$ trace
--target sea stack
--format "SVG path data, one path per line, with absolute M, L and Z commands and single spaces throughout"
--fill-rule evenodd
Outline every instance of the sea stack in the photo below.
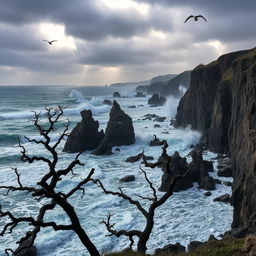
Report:
M 99 145 L 102 140 L 104 136 L 104 132 L 101 130 L 100 132 L 98 131 L 99 125 L 98 121 L 96 121 L 93 119 L 91 110 L 83 110 L 81 113 L 82 119 L 73 129 L 66 142 L 63 151 L 65 152 L 72 153 L 83 152 L 86 150 L 91 150 L 95 149 Z
M 113 105 L 110 114 L 110 118 L 108 122 L 106 130 L 104 139 L 102 140 L 100 144 L 97 148 L 93 153 L 94 154 L 99 155 L 104 154 L 113 146 L 130 145 L 134 143 L 135 141 L 135 135 L 133 126 L 132 122 L 132 118 L 128 115 L 122 110 L 121 109 L 119 104 L 115 101 L 113 101 Z

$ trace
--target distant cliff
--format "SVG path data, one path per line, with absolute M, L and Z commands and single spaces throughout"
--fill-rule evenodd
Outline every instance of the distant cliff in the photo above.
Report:
M 191 80 L 189 88 L 178 105 L 175 127 L 183 127 L 189 125 L 194 129 L 201 131 L 203 135 L 203 141 L 212 151 L 223 153 L 227 153 L 232 157 L 233 165 L 233 176 L 234 178 L 232 199 L 234 207 L 233 227 L 240 227 L 248 224 L 252 227 L 256 229 L 256 148 L 256 47 L 255 49 L 229 53 L 220 57 L 215 61 L 207 65 L 200 65 L 193 70 L 191 74 Z

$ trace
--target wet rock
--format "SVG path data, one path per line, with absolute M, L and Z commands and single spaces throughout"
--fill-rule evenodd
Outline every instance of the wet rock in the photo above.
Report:
M 215 184 L 221 184 L 221 181 L 218 179 L 214 179 Z
M 160 122 L 164 122 L 166 119 L 166 117 L 158 117 L 156 118 L 152 121 Z
M 170 121 L 170 125 L 173 126 L 174 126 L 175 122 L 175 119 L 171 119 Z
M 114 100 L 113 105 L 110 114 L 110 118 L 108 122 L 104 138 L 101 142 L 100 144 L 93 153 L 97 155 L 105 154 L 105 152 L 110 152 L 109 148 L 110 149 L 113 146 L 130 145 L 134 143 L 135 141 L 135 137 L 134 130 L 131 117 L 121 110 L 120 105 L 115 101 Z
M 162 248 L 159 248 L 155 250 L 155 255 L 159 255 L 165 253 L 178 253 L 185 252 L 185 247 L 180 244 L 181 243 L 177 243 L 175 244 L 171 244 L 167 245 Z
M 136 106 L 134 105 L 130 105 L 132 106 L 128 106 L 128 108 L 136 108 Z
M 142 117 L 148 118 L 146 117 L 155 118 L 160 117 L 158 115 L 154 114 L 147 114 Z
M 208 197 L 212 195 L 213 194 L 209 191 L 208 191 L 204 193 L 204 196 Z
M 121 98 L 121 96 L 119 92 L 114 92 L 113 95 L 113 97 L 117 98 Z
M 141 92 L 137 92 L 135 96 L 136 97 L 146 97 L 146 95 Z
M 125 162 L 129 162 L 133 163 L 136 162 L 142 158 L 142 154 L 140 153 L 137 155 L 128 157 L 125 161 Z M 145 159 L 148 160 L 152 160 L 155 159 L 151 156 L 145 156 Z
M 154 139 L 151 141 L 150 142 L 149 146 L 160 146 L 164 145 L 164 141 L 162 141 L 158 138 L 156 137 L 158 136 L 154 135 Z
M 99 125 L 98 121 L 96 121 L 93 119 L 91 110 L 83 110 L 81 113 L 82 119 L 73 129 L 66 142 L 63 151 L 65 152 L 72 153 L 83 152 L 86 150 L 92 150 L 98 147 L 98 146 L 103 139 L 104 135 L 103 131 L 98 132 Z
M 158 95 L 156 92 L 155 95 L 154 93 L 150 99 L 149 97 L 148 103 L 149 105 L 154 106 L 161 106 L 166 102 L 166 98 L 163 97 Z
M 191 241 L 188 245 L 188 251 L 190 252 L 195 249 L 199 247 L 200 247 L 205 244 L 205 242 L 197 241 Z
M 222 168 L 221 168 L 217 171 L 217 175 L 221 177 L 232 177 L 232 168 L 227 166 Z
M 110 144 L 102 143 L 90 154 L 99 155 L 111 155 L 113 154 L 112 149 L 112 145 Z
M 120 148 L 116 148 L 115 151 L 120 152 L 122 150 Z
M 225 194 L 221 196 L 214 199 L 215 203 L 216 202 L 230 203 L 230 195 L 229 194 Z
M 124 176 L 124 177 L 120 179 L 120 182 L 130 182 L 135 180 L 135 176 L 133 175 L 126 175 L 128 176 Z
M 105 99 L 103 102 L 103 104 L 112 106 L 112 101 Z
M 162 127 L 158 124 L 156 124 L 155 123 L 154 128 L 160 128 Z
M 215 183 L 213 177 L 209 176 L 203 176 L 205 177 L 201 177 L 199 183 L 199 188 L 201 188 L 207 190 L 215 190 L 216 188 Z
M 232 186 L 232 182 L 223 182 L 224 185 L 228 186 Z

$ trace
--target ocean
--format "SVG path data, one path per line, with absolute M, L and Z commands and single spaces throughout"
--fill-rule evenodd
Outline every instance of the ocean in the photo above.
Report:
M 27 142 L 24 136 L 35 138 L 39 136 L 32 123 L 33 115 L 32 111 L 43 112 L 45 106 L 54 106 L 61 105 L 66 107 L 59 126 L 69 120 L 71 129 L 81 120 L 80 111 L 87 109 L 91 109 L 94 119 L 99 121 L 101 129 L 105 129 L 109 118 L 110 106 L 102 104 L 104 99 L 114 100 L 112 95 L 114 91 L 119 91 L 123 97 L 116 99 L 123 110 L 132 117 L 136 138 L 135 144 L 128 146 L 121 146 L 119 151 L 113 150 L 114 154 L 110 156 L 95 156 L 85 151 L 79 158 L 85 165 L 75 170 L 76 177 L 68 176 L 63 179 L 58 187 L 59 191 L 66 191 L 76 185 L 81 179 L 87 175 L 91 168 L 95 168 L 95 178 L 100 178 L 107 188 L 116 191 L 121 186 L 126 193 L 138 200 L 138 195 L 150 196 L 150 190 L 139 169 L 139 162 L 133 163 L 124 162 L 126 158 L 144 151 L 146 155 L 153 156 L 156 161 L 161 152 L 161 147 L 150 147 L 149 143 L 155 133 L 161 139 L 166 139 L 169 145 L 167 153 L 171 154 L 177 151 L 191 161 L 188 155 L 191 144 L 196 144 L 200 139 L 200 133 L 189 129 L 176 129 L 170 125 L 170 120 L 175 117 L 178 99 L 170 97 L 165 105 L 160 107 L 150 107 L 146 104 L 149 97 L 141 98 L 134 98 L 134 88 L 119 88 L 95 86 L 88 87 L 66 86 L 0 86 L 0 185 L 16 185 L 17 183 L 12 167 L 17 167 L 24 185 L 34 186 L 47 170 L 46 166 L 40 163 L 27 164 L 20 162 L 20 150 L 17 146 L 18 137 L 31 154 L 48 156 L 42 147 Z M 227 193 L 231 194 L 231 187 L 217 184 L 210 197 L 204 197 L 205 191 L 197 188 L 197 184 L 192 188 L 175 194 L 163 205 L 156 210 L 155 225 L 148 244 L 148 253 L 153 252 L 157 248 L 172 243 L 179 242 L 185 246 L 192 240 L 206 241 L 211 234 L 217 237 L 230 228 L 232 220 L 232 206 L 223 203 L 213 202 L 213 198 Z M 115 229 L 142 229 L 145 223 L 144 218 L 136 208 L 120 198 L 104 194 L 100 189 L 93 184 L 86 184 L 84 197 L 78 191 L 70 200 L 77 212 L 85 230 L 98 249 L 102 252 L 119 251 L 129 246 L 129 240 L 125 237 L 105 237 L 108 233 L 103 225 L 98 223 L 109 213 L 114 213 L 113 220 L 116 224 Z M 74 232 L 66 231 L 53 231 L 50 227 L 41 230 L 35 242 L 39 256 L 76 255 L 89 255 Z M 6 196 L 3 190 L 0 194 L 0 203 L 4 210 L 9 210 L 17 216 L 34 216 L 43 202 L 35 202 L 28 193 L 16 193 L 11 192 Z M 16 227 L 12 234 L 8 234 L 0 238 L 0 256 L 5 255 L 4 248 L 17 248 L 15 243 L 30 227 L 24 224 Z M 69 224 L 68 219 L 59 207 L 47 213 L 46 219 L 55 221 L 60 224 Z M 162 172 L 159 168 L 151 169 L 142 167 L 147 171 L 149 177 L 156 187 L 160 186 Z M 63 144 L 59 148 L 60 167 L 64 167 L 74 158 L 75 154 L 62 153 Z M 158 123 L 151 120 L 142 120 L 145 114 L 154 114 L 167 117 L 164 122 Z M 132 173 L 137 179 L 133 182 L 121 184 L 118 179 Z M 206 152 L 203 158 L 213 160 L 217 155 L 211 152 Z M 51 137 L 51 141 L 56 141 L 60 135 L 57 130 Z M 0 231 L 6 222 L 6 218 L 0 218 Z M 215 172 L 209 174 L 216 178 L 216 162 L 214 162 Z M 223 181 L 232 181 L 232 178 L 218 178 Z M 142 205 L 147 206 L 149 202 L 142 202 Z M 133 104 L 137 108 L 128 108 Z M 157 123 L 161 127 L 153 127 Z

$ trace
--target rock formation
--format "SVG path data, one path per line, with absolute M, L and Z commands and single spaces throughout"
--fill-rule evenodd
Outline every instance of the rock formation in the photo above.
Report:
M 121 98 L 121 96 L 119 92 L 114 92 L 113 95 L 113 97 L 120 98 Z
M 110 150 L 113 146 L 130 145 L 135 142 L 135 137 L 134 130 L 131 117 L 129 116 L 121 110 L 120 105 L 115 101 L 113 101 L 113 105 L 110 114 L 110 118 L 107 125 L 104 138 L 101 142 L 99 146 L 97 147 L 93 153 L 94 154 L 99 155 L 107 153 L 108 155 Z
M 220 57 L 215 61 L 207 65 L 200 65 L 193 70 L 191 74 L 191 82 L 189 88 L 180 102 L 178 107 L 175 126 L 177 127 L 190 125 L 194 129 L 201 131 L 203 135 L 203 142 L 213 151 L 221 153 L 228 153 L 232 160 L 232 172 L 234 180 L 233 184 L 232 203 L 234 207 L 233 222 L 232 226 L 235 228 L 247 225 L 256 229 L 256 181 L 255 177 L 256 167 L 256 65 L 256 49 L 253 49 L 226 54 Z
M 146 97 L 146 95 L 141 92 L 137 92 L 135 96 L 136 97 Z
M 96 148 L 100 143 L 104 136 L 104 134 L 102 130 L 100 132 L 98 131 L 99 125 L 98 121 L 96 121 L 93 119 L 91 110 L 83 110 L 81 113 L 82 119 L 73 129 L 71 133 L 68 137 L 63 150 L 64 152 L 73 153 L 82 152 L 86 150 L 92 150 Z
M 149 105 L 154 106 L 159 106 L 163 105 L 166 101 L 166 98 L 163 97 L 158 95 L 156 92 L 155 95 L 154 93 L 150 99 L 149 97 L 148 103 Z

